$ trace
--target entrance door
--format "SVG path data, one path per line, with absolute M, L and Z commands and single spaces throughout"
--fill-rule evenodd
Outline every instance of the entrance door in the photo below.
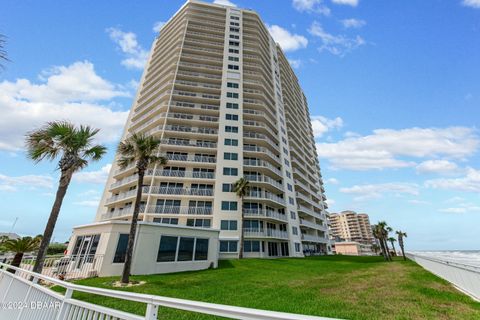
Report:
M 278 247 L 276 242 L 268 242 L 268 256 L 278 256 Z
M 289 250 L 288 243 L 286 242 L 282 242 L 281 245 L 281 256 L 289 256 Z

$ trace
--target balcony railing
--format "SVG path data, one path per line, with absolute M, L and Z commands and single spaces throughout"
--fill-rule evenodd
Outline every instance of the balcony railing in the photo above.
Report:
M 151 175 L 168 177 L 187 178 L 208 179 L 214 179 L 215 177 L 215 173 L 213 172 L 198 172 L 190 171 L 170 170 L 158 169 L 154 172 L 152 169 L 148 170 L 146 176 Z
M 215 148 L 217 147 L 217 143 L 213 142 L 200 142 L 202 141 L 193 142 L 182 140 L 166 139 L 162 139 L 161 142 L 163 144 L 178 146 L 194 147 L 203 148 Z
M 270 184 L 283 191 L 283 185 L 277 181 L 267 176 L 263 175 L 252 175 L 248 174 L 243 176 L 249 181 L 254 182 L 264 182 Z
M 281 214 L 277 212 L 271 210 L 261 209 L 244 209 L 243 212 L 245 216 L 251 218 L 251 217 L 258 218 L 269 218 L 286 222 L 288 220 L 286 215 L 285 214 Z
M 245 237 L 256 238 L 273 238 L 284 239 L 288 239 L 288 233 L 285 231 L 276 230 L 270 229 L 243 229 L 244 235 Z
M 267 168 L 274 172 L 275 173 L 280 176 L 282 175 L 281 170 L 280 170 L 276 167 L 268 162 L 263 160 L 256 160 L 248 159 L 244 159 L 244 166 L 258 167 L 262 167 Z
M 214 189 L 187 188 L 167 187 L 155 186 L 150 187 L 144 187 L 145 193 L 156 194 L 168 195 L 197 196 L 206 196 L 210 197 L 214 195 Z
M 203 156 L 189 155 L 176 155 L 166 154 L 168 155 L 163 155 L 170 161 L 184 161 L 193 162 L 212 163 L 216 163 L 216 158 L 214 157 Z
M 328 237 L 324 236 L 325 237 L 311 235 L 303 234 L 302 235 L 302 241 L 311 242 L 317 242 L 324 243 L 328 242 Z
M 205 207 L 201 208 L 197 207 L 181 206 L 170 206 L 156 205 L 152 205 L 147 207 L 146 213 L 151 214 L 168 214 L 191 215 L 211 215 L 213 211 L 211 207 Z
M 247 198 L 266 199 L 279 203 L 279 204 L 284 205 L 286 204 L 285 199 L 282 198 L 274 194 L 263 191 L 254 191 L 250 190 L 247 194 L 246 196 Z
M 243 149 L 244 151 L 257 152 L 268 155 L 275 161 L 280 162 L 280 157 L 268 149 L 264 147 L 255 146 L 249 145 L 244 145 Z

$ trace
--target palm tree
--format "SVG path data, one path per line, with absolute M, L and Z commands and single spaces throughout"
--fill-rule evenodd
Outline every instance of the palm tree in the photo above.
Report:
M 167 158 L 158 155 L 161 141 L 153 136 L 146 136 L 143 134 L 137 134 L 135 133 L 119 144 L 117 153 L 121 156 L 117 163 L 120 168 L 123 169 L 134 163 L 136 167 L 138 176 L 137 185 L 137 190 L 135 203 L 127 246 L 125 262 L 122 274 L 121 282 L 125 284 L 129 284 L 129 280 L 135 236 L 142 195 L 144 176 L 148 166 L 153 164 L 164 165 L 167 163 Z
M 387 251 L 385 247 L 385 244 L 383 240 L 383 229 L 381 225 L 377 224 L 372 226 L 372 229 L 374 237 L 376 238 L 380 247 L 383 258 L 384 256 L 385 261 L 388 261 Z
M 239 255 L 239 259 L 243 259 L 244 233 L 243 235 L 244 216 L 243 202 L 243 198 L 249 193 L 250 189 L 249 181 L 244 177 L 243 177 L 234 182 L 233 186 L 233 190 L 240 199 L 241 205 L 241 233 L 240 238 Z
M 391 243 L 394 254 L 395 256 L 396 254 L 396 250 L 394 244 L 394 243 L 396 240 L 397 239 L 393 237 L 389 237 L 388 240 L 390 243 Z
M 0 61 L 9 61 L 6 50 L 5 49 L 4 50 L 6 41 L 4 35 L 0 34 Z M 4 69 L 4 65 L 0 62 L 0 69 Z
M 381 241 L 383 242 L 387 259 L 387 260 L 392 261 L 392 259 L 389 250 L 387 241 L 389 233 L 390 232 L 392 231 L 392 228 L 388 226 L 386 222 L 384 221 L 380 221 L 377 225 L 379 226 L 381 235 Z
M 400 231 L 396 231 L 397 236 L 398 238 L 398 242 L 401 249 L 402 255 L 404 260 L 406 260 L 406 257 L 404 251 L 404 243 L 403 239 L 407 237 L 407 233 Z
M 58 165 L 61 174 L 55 200 L 42 238 L 33 270 L 34 272 L 41 273 L 47 249 L 50 242 L 61 207 L 64 198 L 74 173 L 86 167 L 90 161 L 99 161 L 106 152 L 106 148 L 101 145 L 94 145 L 93 138 L 99 131 L 88 126 L 75 127 L 72 123 L 65 121 L 56 121 L 54 122 L 49 122 L 44 126 L 27 134 L 26 138 L 27 156 L 36 163 L 45 159 L 51 161 L 60 158 Z
M 15 253 L 14 257 L 11 263 L 12 266 L 16 267 L 20 267 L 20 266 L 24 253 L 35 251 L 39 248 L 42 237 L 34 237 L 36 238 L 28 237 L 24 237 L 17 239 L 10 239 L 4 242 L 3 246 L 6 251 Z M 12 268 L 8 271 L 15 273 L 15 272 Z

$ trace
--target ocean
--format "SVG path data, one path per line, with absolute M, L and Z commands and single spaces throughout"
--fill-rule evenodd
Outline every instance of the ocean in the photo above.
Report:
M 451 251 L 411 251 L 412 253 L 425 256 L 447 261 L 459 263 L 471 266 L 480 267 L 480 250 L 469 250 L 461 251 L 453 250 Z

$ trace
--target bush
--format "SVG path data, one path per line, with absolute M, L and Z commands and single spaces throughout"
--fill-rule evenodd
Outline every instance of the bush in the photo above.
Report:
M 50 255 L 63 254 L 67 247 L 65 244 L 56 243 L 54 244 L 50 244 L 47 250 L 47 255 Z

